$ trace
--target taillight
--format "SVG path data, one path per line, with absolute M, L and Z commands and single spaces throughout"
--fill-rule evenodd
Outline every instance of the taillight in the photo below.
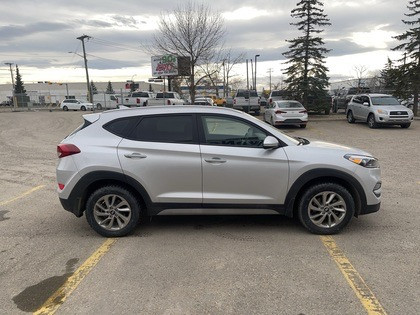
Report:
M 136 100 L 137 105 L 138 104 L 140 104 L 140 99 L 138 97 Z
M 233 102 L 233 104 L 236 104 L 236 99 L 234 99 Z
M 273 101 L 271 97 L 269 100 L 269 103 L 273 103 L 271 102 Z
M 307 113 L 307 110 L 301 110 L 303 111 L 299 111 L 299 113 Z
M 58 183 L 58 186 L 60 190 L 63 190 L 65 186 L 64 184 L 60 183 Z
M 167 100 L 167 105 L 171 105 L 171 104 L 170 100 Z
M 287 112 L 279 110 L 275 111 L 276 114 L 282 114 L 287 113 Z
M 61 158 L 75 154 L 77 154 L 81 152 L 79 148 L 76 146 L 72 144 L 59 144 L 57 147 L 57 152 L 58 158 Z

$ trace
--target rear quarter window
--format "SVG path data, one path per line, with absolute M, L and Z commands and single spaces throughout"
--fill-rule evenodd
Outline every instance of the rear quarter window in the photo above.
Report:
M 123 118 L 119 118 L 109 122 L 104 125 L 103 128 L 111 133 L 124 138 L 128 138 L 130 134 L 139 121 L 139 117 L 125 117 Z

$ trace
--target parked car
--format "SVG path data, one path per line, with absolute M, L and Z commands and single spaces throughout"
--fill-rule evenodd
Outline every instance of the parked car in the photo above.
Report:
M 231 108 L 233 108 L 233 101 L 234 103 L 233 97 L 227 97 L 226 100 L 226 107 Z
M 381 181 L 378 160 L 368 153 L 354 148 L 301 138 L 293 138 L 254 117 L 232 109 L 206 106 L 163 106 L 137 109 L 117 110 L 85 115 L 83 124 L 60 143 L 57 148 L 59 161 L 57 167 L 58 194 L 63 207 L 80 218 L 84 213 L 88 222 L 95 231 L 106 237 L 117 237 L 132 233 L 143 216 L 185 214 L 282 214 L 290 217 L 297 216 L 302 224 L 311 232 L 319 234 L 333 234 L 343 229 L 353 217 L 379 210 L 381 197 Z
M 113 94 L 106 94 L 100 93 L 102 94 L 94 94 L 93 97 L 93 102 L 96 107 L 96 109 L 100 110 L 105 109 L 113 109 L 117 108 L 118 102 L 118 96 Z
M 234 99 L 233 100 L 233 108 L 237 109 L 242 110 L 248 114 L 251 110 L 252 111 L 257 115 L 261 114 L 260 113 L 259 97 L 256 91 L 254 90 L 238 90 L 235 95 Z
M 375 128 L 381 125 L 399 125 L 403 128 L 409 128 L 414 118 L 413 112 L 408 108 L 400 104 L 398 100 L 391 95 L 381 94 L 363 94 L 354 96 L 349 103 L 346 110 L 347 120 L 349 123 L 353 123 L 357 120 L 361 120 L 367 122 L 370 128 Z
M 270 104 L 274 102 L 274 101 L 283 100 L 287 99 L 288 98 L 287 93 L 285 90 L 272 90 L 268 98 L 268 104 Z
M 151 98 L 148 99 L 145 104 L 147 106 L 172 105 L 185 105 L 185 100 L 181 98 L 179 94 L 175 92 L 158 92 L 155 97 Z
M 121 97 L 117 98 L 117 104 L 121 104 L 130 107 L 135 107 L 146 106 L 148 100 L 154 97 L 154 93 L 147 91 L 135 91 L 125 97 Z
M 221 97 L 218 97 L 213 95 L 211 96 L 210 96 L 213 101 L 215 105 L 220 106 L 226 106 L 226 99 Z
M 297 101 L 289 100 L 284 100 L 282 101 L 275 101 L 271 103 L 265 111 L 264 116 L 264 120 L 274 126 L 293 125 L 298 125 L 302 128 L 306 128 L 308 120 L 308 115 L 307 111 L 301 103 Z
M 60 104 L 60 108 L 64 110 L 64 111 L 73 110 L 80 110 L 84 111 L 88 110 L 92 110 L 94 109 L 94 105 L 93 104 L 83 100 L 71 99 L 64 99 Z
M 333 113 L 337 113 L 338 109 L 346 109 L 347 105 L 350 101 L 354 95 L 362 94 L 366 94 L 371 92 L 369 87 L 352 87 L 346 90 L 343 90 L 337 95 L 333 98 L 332 107 Z
M 195 100 L 194 105 L 201 105 L 212 106 L 216 106 L 212 98 L 206 97 L 196 97 Z

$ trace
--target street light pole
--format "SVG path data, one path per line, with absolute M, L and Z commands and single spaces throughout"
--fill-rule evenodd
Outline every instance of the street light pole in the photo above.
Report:
M 81 40 L 82 44 L 83 51 L 83 55 L 85 67 L 87 84 L 88 98 L 89 98 L 88 101 L 92 103 L 93 103 L 92 92 L 91 90 L 89 77 L 88 70 L 87 61 L 86 57 L 85 44 L 84 40 L 86 39 L 90 39 L 92 37 L 85 35 L 81 36 L 76 38 L 79 40 Z
M 272 70 L 274 69 L 270 68 L 268 69 L 269 75 L 269 90 L 271 94 L 272 77 Z
M 257 78 L 257 57 L 261 57 L 260 56 L 258 53 L 256 56 L 255 54 L 255 72 L 254 87 L 256 92 L 257 90 L 257 80 L 256 82 Z
M 5 65 L 8 65 L 10 70 L 12 83 L 12 95 L 13 105 L 15 109 L 17 108 L 17 104 L 15 96 L 15 86 L 13 72 L 12 67 L 13 63 L 7 62 L 6 61 Z
M 251 80 L 252 82 L 251 91 L 254 87 L 254 71 L 253 62 L 252 58 L 250 59 L 251 65 Z
M 223 69 L 223 96 L 225 99 L 226 95 L 226 78 L 225 67 L 225 63 L 226 59 L 224 59 L 222 63 Z
M 247 82 L 247 90 L 249 90 L 249 80 L 248 65 L 248 59 L 246 59 L 246 68 Z

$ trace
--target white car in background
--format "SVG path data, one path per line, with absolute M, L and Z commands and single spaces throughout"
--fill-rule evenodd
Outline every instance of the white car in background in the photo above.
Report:
M 213 99 L 208 97 L 196 97 L 195 100 L 194 105 L 202 105 L 213 106 L 217 106 L 214 103 Z
M 74 99 L 66 99 L 61 102 L 60 107 L 62 109 L 65 111 L 72 110 L 80 110 L 84 111 L 89 110 L 93 110 L 94 106 L 93 104 L 86 101 Z
M 285 125 L 298 125 L 302 128 L 305 128 L 308 121 L 308 115 L 307 111 L 301 103 L 297 101 L 291 100 L 282 100 L 280 101 L 274 101 L 270 103 L 265 111 L 263 118 L 267 122 L 274 126 Z

